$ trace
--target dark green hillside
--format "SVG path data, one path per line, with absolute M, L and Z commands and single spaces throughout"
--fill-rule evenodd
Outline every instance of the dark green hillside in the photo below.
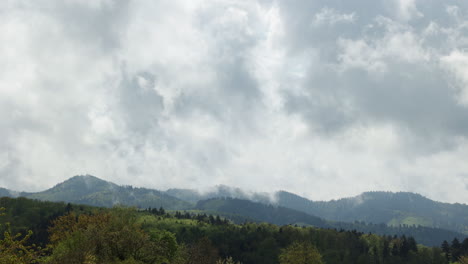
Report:
M 115 205 L 135 206 L 141 208 L 156 208 L 163 207 L 169 210 L 189 210 L 195 207 L 194 202 L 198 202 L 196 209 L 202 210 L 213 213 L 219 213 L 239 223 L 248 219 L 260 222 L 267 222 L 280 225 L 293 224 L 350 230 L 354 229 L 363 232 L 370 232 L 383 235 L 408 235 L 413 236 L 421 243 L 427 245 L 437 245 L 442 240 L 450 240 L 454 237 L 464 238 L 462 231 L 466 234 L 467 218 L 468 210 L 466 205 L 438 203 L 416 194 L 408 193 L 396 193 L 376 192 L 364 193 L 356 197 L 326 202 L 314 202 L 291 193 L 283 192 L 278 192 L 274 205 L 269 199 L 269 195 L 262 193 L 248 193 L 236 188 L 225 186 L 218 186 L 211 191 L 202 193 L 193 190 L 181 189 L 170 189 L 165 192 L 150 189 L 127 186 L 122 186 L 89 176 L 76 176 L 45 191 L 36 193 L 20 193 L 21 196 L 40 200 L 59 201 L 103 207 L 111 207 Z M 4 195 L 16 195 L 6 189 L 0 189 Z M 222 198 L 217 197 L 242 197 L 242 199 Z M 199 200 L 207 197 L 213 197 L 207 200 Z
M 48 263 L 52 264 L 73 263 L 140 263 L 205 264 L 234 263 L 238 261 L 244 264 L 278 264 L 289 263 L 280 260 L 287 254 L 298 260 L 309 251 L 297 251 L 302 247 L 315 251 L 312 263 L 343 264 L 428 264 L 446 264 L 468 254 L 468 239 L 452 240 L 442 243 L 443 247 L 425 247 L 417 244 L 418 240 L 408 236 L 380 236 L 361 232 L 307 227 L 281 226 L 263 223 L 232 224 L 221 218 L 200 213 L 178 212 L 166 213 L 164 209 L 138 210 L 127 208 L 95 208 L 70 204 L 37 201 L 24 198 L 5 198 L 0 198 L 0 207 L 6 207 L 5 215 L 0 216 L 0 225 L 5 231 L 5 223 L 10 221 L 13 230 L 32 230 L 40 235 L 50 247 L 45 251 L 35 247 L 30 247 L 27 254 L 17 250 L 26 243 L 19 238 L 11 239 L 8 232 L 0 236 L 0 260 L 10 259 L 16 261 L 7 263 Z M 199 203 L 220 210 L 230 206 L 214 200 Z M 231 204 L 246 206 L 250 210 L 261 209 L 256 205 L 248 204 L 238 199 Z M 264 208 L 260 213 L 269 213 Z M 234 199 L 223 199 L 228 202 Z
M 423 226 L 447 229 L 466 234 L 468 235 L 468 205 L 442 203 L 433 201 L 418 194 L 403 192 L 398 193 L 384 192 L 367 192 L 355 197 L 329 201 L 312 201 L 294 194 L 286 192 L 277 192 L 277 204 L 286 207 L 322 217 L 330 220 L 347 222 L 362 221 L 369 223 L 383 223 L 395 226 L 405 225 L 414 226 Z
M 251 201 L 231 198 L 214 198 L 206 200 L 199 201 L 196 206 L 197 209 L 213 212 L 233 214 L 234 215 L 239 215 L 253 219 L 259 222 L 266 222 L 278 225 L 299 224 L 319 227 L 323 228 L 330 227 L 326 221 L 314 216 L 298 211 L 283 207 L 261 204 L 263 203 L 256 203 Z
M 87 175 L 88 176 L 76 176 L 45 191 L 41 192 L 28 194 L 23 196 L 33 199 L 52 201 L 59 201 L 90 205 L 95 206 L 111 207 L 117 205 L 123 205 L 141 207 L 162 207 L 170 209 L 187 209 L 191 207 L 191 204 L 166 194 L 160 191 L 143 188 L 136 188 L 129 186 L 120 186 L 113 183 L 102 180 L 96 177 Z
M 15 234 L 20 233 L 24 235 L 28 230 L 32 230 L 34 232 L 29 242 L 37 244 L 45 245 L 48 239 L 47 229 L 51 223 L 52 220 L 70 211 L 83 212 L 90 212 L 97 209 L 88 206 L 67 204 L 54 202 L 33 200 L 21 197 L 17 198 L 2 197 L 0 200 L 0 208 L 5 208 L 4 215 L 0 217 L 1 235 L 6 228 L 5 223 L 10 223 L 12 233 Z
M 367 224 L 363 222 L 358 222 L 352 223 L 329 221 L 295 210 L 279 206 L 268 205 L 245 200 L 226 198 L 214 198 L 198 202 L 196 207 L 197 209 L 220 214 L 226 217 L 234 216 L 238 215 L 252 219 L 257 222 L 266 222 L 278 225 L 286 225 L 290 224 L 302 226 L 313 226 L 321 228 L 328 228 L 348 230 L 356 230 L 360 232 L 377 234 L 382 235 L 399 235 L 414 236 L 421 244 L 432 246 L 440 245 L 440 241 L 446 240 L 450 240 L 456 237 L 463 239 L 468 236 L 453 231 L 435 228 L 426 227 L 404 226 L 399 226 L 395 227 L 382 224 Z M 244 220 L 240 217 L 239 220 Z

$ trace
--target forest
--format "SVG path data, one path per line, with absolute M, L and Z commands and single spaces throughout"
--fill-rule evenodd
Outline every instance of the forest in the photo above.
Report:
M 468 263 L 468 238 L 461 241 L 455 238 L 451 241 L 441 241 L 439 248 L 420 245 L 413 237 L 399 236 L 384 236 L 352 230 L 348 231 L 335 229 L 247 222 L 235 224 L 228 218 L 199 211 L 166 211 L 162 207 L 141 209 L 124 207 L 102 208 L 80 205 L 40 201 L 23 198 L 5 198 L 0 198 L 2 236 L 0 242 L 0 263 L 10 264 L 35 263 L 68 263 L 73 264 L 112 263 L 154 263 L 215 264 L 242 263 L 246 264 L 287 263 L 374 263 L 379 264 L 402 263 Z

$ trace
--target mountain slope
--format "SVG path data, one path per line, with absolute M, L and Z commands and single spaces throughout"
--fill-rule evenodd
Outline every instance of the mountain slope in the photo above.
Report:
M 200 192 L 192 189 L 180 189 L 176 188 L 168 189 L 166 193 L 177 198 L 194 204 L 201 200 L 205 200 L 213 198 L 221 198 L 226 197 L 246 200 L 250 200 L 255 202 L 270 203 L 271 199 L 269 194 L 265 193 L 249 192 L 244 191 L 240 188 L 232 187 L 224 185 L 219 185 L 209 190 L 204 192 Z
M 468 206 L 460 204 L 452 204 L 436 202 L 417 194 L 405 192 L 394 193 L 388 192 L 367 192 L 355 197 L 329 201 L 312 201 L 291 193 L 282 191 L 277 193 L 276 203 L 281 206 L 297 210 L 322 217 L 329 220 L 349 222 L 362 221 L 369 223 L 383 223 L 394 226 L 405 225 L 416 226 L 420 225 L 423 226 L 447 229 L 463 233 L 468 235 Z
M 5 188 L 1 188 L 0 186 L 0 197 L 15 197 L 19 194 L 18 193 Z
M 196 209 L 205 211 L 221 215 L 231 219 L 236 216 L 239 215 L 257 222 L 266 222 L 278 225 L 284 225 L 293 224 L 318 227 L 319 228 L 330 228 L 340 230 L 355 230 L 365 233 L 371 233 L 390 236 L 399 235 L 411 236 L 421 243 L 428 246 L 439 246 L 442 240 L 452 241 L 456 237 L 460 240 L 464 239 L 468 236 L 452 231 L 438 228 L 402 226 L 394 227 L 383 224 L 350 223 L 329 221 L 320 218 L 303 212 L 279 206 L 268 205 L 245 200 L 226 198 L 214 198 L 200 201 L 196 204 Z
M 161 206 L 167 209 L 186 209 L 191 207 L 191 204 L 166 194 L 160 191 L 143 188 L 136 188 L 129 186 L 120 186 L 110 182 L 105 181 L 93 176 L 87 175 L 85 176 L 76 176 L 69 179 L 62 183 L 58 184 L 52 188 L 44 191 L 36 193 L 22 194 L 22 196 L 33 199 L 52 201 L 59 201 L 83 204 L 96 206 L 109 207 L 116 205 L 136 206 L 145 208 L 150 207 L 156 208 Z
M 240 215 L 262 222 L 267 222 L 278 225 L 298 224 L 315 226 L 324 228 L 331 227 L 326 221 L 318 217 L 314 216 L 298 211 L 283 207 L 263 204 L 245 200 L 229 198 L 211 198 L 213 199 L 203 200 L 198 202 L 195 208 L 200 210 L 225 213 L 236 215 Z

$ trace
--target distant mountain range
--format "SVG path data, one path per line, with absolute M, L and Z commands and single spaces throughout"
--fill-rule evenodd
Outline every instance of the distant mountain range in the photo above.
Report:
M 468 235 L 468 204 L 453 204 L 437 202 L 417 194 L 408 192 L 366 192 L 358 196 L 328 201 L 313 201 L 289 192 L 279 191 L 271 195 L 264 193 L 251 193 L 245 192 L 240 189 L 221 185 L 217 189 L 201 194 L 194 190 L 180 189 L 169 189 L 167 193 L 182 200 L 192 203 L 212 198 L 228 197 L 242 199 L 289 208 L 325 219 L 342 222 L 361 222 L 378 224 L 382 223 L 391 226 L 420 226 L 447 229 Z
M 250 201 L 232 198 L 212 198 L 207 200 L 202 200 L 197 203 L 195 209 L 223 216 L 232 220 L 237 223 L 241 223 L 247 221 L 272 223 L 278 225 L 286 225 L 291 224 L 301 226 L 312 226 L 320 228 L 324 228 L 340 230 L 354 230 L 365 233 L 372 233 L 382 235 L 396 235 L 400 236 L 404 235 L 413 237 L 421 244 L 432 246 L 440 246 L 442 240 L 446 240 L 450 241 L 455 237 L 462 239 L 466 236 L 457 232 L 444 229 L 418 226 L 410 226 L 406 225 L 400 226 L 389 226 L 385 224 L 372 224 L 361 222 L 355 222 L 351 223 L 347 222 L 331 221 L 299 211 L 285 207 L 268 204 L 264 204 Z
M 122 186 L 88 175 L 85 176 L 75 176 L 45 191 L 33 193 L 25 193 L 27 192 L 16 193 L 6 190 L 0 193 L 6 193 L 6 196 L 15 197 L 20 196 L 28 198 L 49 201 L 58 201 L 104 207 L 112 207 L 116 205 L 136 206 L 144 208 L 151 207 L 162 207 L 177 210 L 191 208 L 192 204 L 169 195 L 164 192 L 156 190 L 143 188 L 135 188 L 131 186 Z
M 409 226 L 422 226 L 447 229 L 462 233 L 468 236 L 468 205 L 462 204 L 452 204 L 433 201 L 418 194 L 406 192 L 393 193 L 391 192 L 367 192 L 355 197 L 329 201 L 312 201 L 294 194 L 282 191 L 276 194 L 276 200 L 278 205 L 322 217 L 329 220 L 349 222 L 360 221 L 377 224 L 382 223 L 392 226 L 408 225 Z
M 385 192 L 367 192 L 355 197 L 329 201 L 313 201 L 289 192 L 281 191 L 272 194 L 264 193 L 250 193 L 237 188 L 226 186 L 218 186 L 210 191 L 202 193 L 189 189 L 170 189 L 165 191 L 127 186 L 121 186 L 89 175 L 73 177 L 45 191 L 33 193 L 11 191 L 0 187 L 0 196 L 16 197 L 20 196 L 33 199 L 52 201 L 59 201 L 105 207 L 111 207 L 117 205 L 135 206 L 142 208 L 157 208 L 162 207 L 168 210 L 199 210 L 223 215 L 238 222 L 247 220 L 271 223 L 281 225 L 287 224 L 310 225 L 323 228 L 331 228 L 353 230 L 389 235 L 398 234 L 405 234 L 414 236 L 419 242 L 431 245 L 456 236 L 461 239 L 468 235 L 468 205 L 462 204 L 452 204 L 436 202 L 417 194 L 404 192 L 397 193 Z

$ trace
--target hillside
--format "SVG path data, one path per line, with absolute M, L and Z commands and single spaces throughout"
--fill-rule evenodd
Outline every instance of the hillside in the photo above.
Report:
M 196 209 L 218 214 L 222 215 L 228 218 L 238 215 L 254 220 L 256 222 L 266 222 L 278 225 L 287 225 L 312 226 L 319 228 L 327 228 L 349 230 L 356 230 L 360 232 L 391 236 L 398 235 L 412 236 L 422 244 L 430 246 L 438 246 L 444 240 L 450 241 L 456 237 L 461 240 L 467 237 L 466 235 L 452 231 L 438 228 L 406 226 L 388 226 L 384 224 L 369 224 L 362 222 L 349 223 L 336 221 L 328 221 L 322 218 L 299 211 L 279 206 L 270 205 L 244 200 L 228 198 L 213 198 L 207 200 L 199 201 L 196 206 Z
M 206 200 L 200 201 L 196 204 L 196 209 L 213 212 L 222 213 L 226 213 L 236 215 L 241 215 L 258 221 L 259 222 L 266 222 L 278 225 L 299 224 L 326 228 L 331 227 L 326 221 L 318 217 L 307 214 L 302 212 L 279 206 L 267 205 L 246 200 L 227 198 L 214 198 Z
M 198 264 L 237 263 L 229 260 L 234 260 L 246 264 L 278 264 L 283 263 L 280 256 L 285 250 L 292 253 L 297 245 L 307 245 L 308 250 L 313 250 L 318 254 L 312 259 L 324 261 L 317 263 L 341 264 L 345 263 L 428 264 L 447 264 L 447 258 L 443 255 L 448 252 L 453 261 L 458 256 L 468 254 L 468 239 L 459 242 L 460 248 L 453 243 L 442 250 L 439 246 L 430 248 L 417 245 L 419 241 L 407 236 L 380 236 L 361 232 L 305 227 L 283 226 L 261 223 L 232 224 L 218 217 L 208 216 L 203 213 L 162 213 L 158 210 L 136 210 L 132 208 L 95 208 L 87 206 L 32 200 L 24 198 L 0 198 L 0 207 L 6 207 L 5 215 L 1 217 L 0 225 L 9 221 L 13 232 L 33 229 L 33 237 L 23 240 L 15 238 L 15 243 L 3 243 L 10 240 L 10 232 L 0 233 L 0 259 L 27 258 L 26 261 L 14 263 L 75 263 L 78 259 L 82 263 L 187 263 Z M 14 248 L 21 245 L 29 246 L 27 256 Z M 202 203 L 224 208 L 219 202 L 213 200 Z M 46 251 L 31 244 L 48 245 Z M 272 206 L 258 205 L 249 205 L 254 209 Z M 234 204 L 244 202 L 235 200 Z M 232 199 L 223 199 L 230 203 Z
M 169 210 L 185 210 L 196 209 L 214 213 L 220 213 L 236 222 L 240 222 L 249 219 L 259 222 L 263 221 L 280 225 L 289 224 L 307 225 L 320 227 L 362 231 L 388 235 L 412 235 L 424 244 L 432 245 L 445 239 L 450 240 L 455 236 L 462 238 L 468 234 L 467 228 L 468 218 L 468 206 L 459 204 L 448 204 L 433 201 L 417 194 L 409 193 L 367 192 L 355 197 L 329 201 L 312 201 L 292 193 L 282 191 L 276 193 L 275 199 L 270 199 L 270 195 L 263 193 L 250 193 L 237 188 L 222 185 L 205 192 L 200 192 L 188 189 L 171 189 L 163 191 L 127 186 L 121 186 L 89 175 L 73 177 L 45 191 L 34 193 L 21 193 L 13 192 L 7 189 L 0 189 L 0 196 L 6 196 L 13 197 L 18 195 L 29 198 L 47 201 L 59 201 L 103 207 L 111 207 L 117 204 L 142 208 L 157 208 L 162 207 Z
M 218 185 L 205 192 L 200 192 L 196 190 L 190 189 L 184 189 L 172 188 L 167 190 L 166 193 L 177 198 L 185 201 L 190 202 L 195 204 L 199 201 L 214 198 L 221 198 L 226 197 L 253 201 L 257 202 L 270 203 L 271 199 L 270 195 L 267 193 L 247 192 L 239 188 L 222 185 Z
M 93 176 L 88 175 L 84 176 L 75 176 L 49 189 L 42 192 L 32 193 L 27 194 L 23 193 L 22 196 L 33 199 L 49 201 L 60 201 L 97 206 L 110 207 L 121 204 L 122 205 L 133 206 L 145 208 L 150 207 L 163 207 L 169 209 L 186 209 L 191 207 L 190 203 L 183 201 L 159 191 L 145 188 L 136 188 L 129 186 L 120 186 L 116 184 L 102 180 Z
M 406 225 L 413 226 L 422 226 L 447 229 L 462 233 L 468 235 L 468 206 L 460 204 L 450 204 L 433 201 L 418 194 L 403 192 L 396 193 L 386 192 L 367 192 L 355 197 L 329 201 L 312 201 L 294 194 L 282 191 L 276 193 L 276 202 L 278 205 L 319 216 L 330 220 L 348 222 L 361 221 L 378 224 L 383 223 L 394 226 Z
M 0 186 L 0 197 L 13 197 L 17 196 L 17 193 L 8 189 L 5 188 L 1 188 Z

